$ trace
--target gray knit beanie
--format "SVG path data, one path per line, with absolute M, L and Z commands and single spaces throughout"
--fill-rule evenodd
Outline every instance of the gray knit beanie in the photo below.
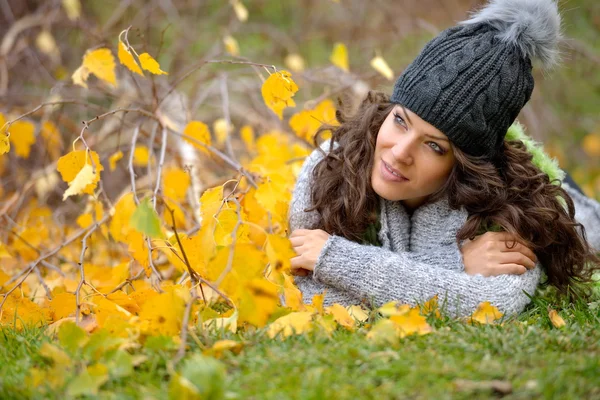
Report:
M 492 0 L 484 8 L 465 21 L 444 31 L 428 43 L 417 58 L 405 69 L 395 84 L 391 101 L 404 106 L 441 131 L 460 149 L 470 155 L 493 158 L 502 145 L 506 132 L 530 97 L 534 86 L 531 59 L 539 59 L 545 68 L 550 68 L 558 62 L 558 43 L 561 38 L 560 25 L 561 18 L 554 0 Z

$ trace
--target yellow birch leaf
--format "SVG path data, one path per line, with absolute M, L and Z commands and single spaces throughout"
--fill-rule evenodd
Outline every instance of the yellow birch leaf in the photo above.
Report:
M 14 148 L 15 154 L 20 157 L 25 159 L 29 157 L 31 147 L 35 142 L 35 128 L 34 124 L 28 121 L 24 121 L 20 120 L 13 123 L 8 129 L 10 136 L 9 138 L 11 143 Z
M 0 133 L 0 155 L 3 154 L 8 153 L 10 150 L 10 141 L 8 136 L 3 133 Z
M 170 198 L 176 201 L 180 201 L 184 200 L 191 181 L 190 176 L 188 173 L 180 168 L 173 167 L 166 169 L 162 177 L 165 196 Z M 166 220 L 170 223 L 172 222 L 170 218 Z
M 410 309 L 407 313 L 400 315 L 391 315 L 390 320 L 397 324 L 400 330 L 400 337 L 402 338 L 408 335 L 415 334 L 422 335 L 427 334 L 432 332 L 432 328 L 427 322 L 425 317 L 421 315 L 418 307 Z
M 142 145 L 137 145 L 134 151 L 133 162 L 134 166 L 139 167 L 144 167 L 148 165 L 148 160 L 149 162 L 150 156 L 149 150 L 146 146 Z
M 290 308 L 295 311 L 299 310 L 303 306 L 302 299 L 302 293 L 294 283 L 292 276 L 285 274 L 284 277 L 284 286 L 285 306 Z
M 159 63 L 151 56 L 147 53 L 142 53 L 139 57 L 140 62 L 143 69 L 148 71 L 155 75 L 159 75 L 163 74 L 168 75 L 168 73 L 160 69 Z
M 342 43 L 337 42 L 339 43 L 335 43 L 334 48 L 330 57 L 330 61 L 335 65 L 347 72 L 349 71 L 349 67 L 348 54 L 346 46 Z
M 423 315 L 427 315 L 431 313 L 434 313 L 435 318 L 440 318 L 441 316 L 439 309 L 438 302 L 438 295 L 435 295 L 421 306 L 421 312 Z
M 347 309 L 343 306 L 337 303 L 336 303 L 331 306 L 325 308 L 325 311 L 330 314 L 332 314 L 336 322 L 340 325 L 349 330 L 353 330 L 356 326 L 355 320 L 349 313 Z
M 270 273 L 269 278 L 273 283 L 281 284 L 283 279 L 282 273 L 289 272 L 291 266 L 290 260 L 297 255 L 294 250 L 289 239 L 278 235 L 268 234 L 267 239 L 266 253 L 270 264 Z
M 398 339 L 398 328 L 397 324 L 392 321 L 388 319 L 381 319 L 376 323 L 366 335 L 367 339 L 375 343 L 380 344 L 389 344 L 393 345 L 397 343 Z
M 291 70 L 295 72 L 300 72 L 304 71 L 305 67 L 305 62 L 303 58 L 298 54 L 294 53 L 291 53 L 286 56 L 284 60 L 284 64 Z
M 563 318 L 558 314 L 556 310 L 552 309 L 549 312 L 549 317 L 552 324 L 555 328 L 561 328 L 565 326 L 566 324 Z
M 242 0 L 230 0 L 230 2 L 234 9 L 235 14 L 239 21 L 244 22 L 248 19 L 248 11 L 247 9 L 241 1 Z
M 62 4 L 68 17 L 71 21 L 73 21 L 79 18 L 81 14 L 81 7 L 80 0 L 62 0 Z
M 315 135 L 320 127 L 324 124 L 338 126 L 339 124 L 336 117 L 336 109 L 333 102 L 329 99 L 325 99 L 317 105 L 314 109 L 301 111 L 293 115 L 288 123 L 297 136 L 306 141 L 312 143 Z
M 128 250 L 131 255 L 144 269 L 147 277 L 151 277 L 152 271 L 150 265 L 149 254 L 149 250 L 147 246 L 146 240 L 143 234 L 134 230 L 130 230 L 126 236 L 124 241 L 128 246 Z
M 77 218 L 76 223 L 82 228 L 86 228 L 90 226 L 95 222 L 100 221 L 103 217 L 104 212 L 103 211 L 103 204 L 99 201 L 93 201 L 88 204 L 84 213 Z
M 89 155 L 87 158 L 85 149 L 77 151 L 73 151 L 62 157 L 57 162 L 57 169 L 60 173 L 64 181 L 69 183 L 69 187 L 65 193 L 63 200 L 70 195 L 84 193 L 92 195 L 100 178 L 100 172 L 104 169 L 100 162 L 98 154 L 94 151 L 89 151 Z M 91 164 L 93 159 L 95 166 L 95 171 Z M 87 184 L 83 187 L 79 187 L 85 183 Z M 81 173 L 84 169 L 85 167 L 85 172 Z M 74 184 L 75 178 L 77 180 Z
M 294 107 L 296 104 L 292 98 L 298 90 L 296 83 L 292 80 L 291 75 L 288 71 L 283 70 L 270 74 L 270 76 L 265 81 L 262 86 L 261 91 L 264 101 L 268 108 L 272 110 L 279 118 L 281 121 L 283 118 L 283 109 L 286 107 Z
M 84 56 L 82 66 L 92 73 L 98 78 L 110 84 L 115 87 L 117 86 L 115 70 L 116 65 L 114 57 L 109 48 L 101 48 L 91 51 L 88 50 Z
M 233 56 L 239 56 L 240 51 L 239 49 L 239 45 L 236 39 L 234 38 L 230 35 L 226 35 L 223 39 L 223 42 L 225 46 L 226 51 Z
M 208 126 L 204 123 L 200 121 L 190 121 L 184 129 L 183 134 L 192 138 L 196 141 L 185 138 L 186 141 L 206 154 L 211 154 L 204 146 L 196 142 L 198 142 L 211 146 L 211 139 L 210 132 Z
M 246 146 L 249 152 L 254 152 L 256 147 L 255 142 L 255 135 L 252 127 L 248 125 L 246 125 L 242 127 L 240 131 L 240 135 Z
M 73 180 L 69 182 L 69 186 L 63 195 L 63 202 L 68 197 L 74 195 L 83 194 L 86 187 L 92 183 L 94 179 L 95 175 L 93 168 L 90 164 L 86 164 L 79 172 Z
M 129 224 L 132 215 L 136 209 L 133 193 L 130 192 L 122 196 L 117 202 L 111 212 L 112 216 L 109 226 L 109 231 L 114 240 L 119 242 L 126 243 L 127 234 L 133 229 Z
M 388 317 L 395 315 L 402 315 L 410 310 L 410 306 L 406 304 L 401 304 L 396 301 L 392 301 L 385 304 L 378 308 L 378 312 L 382 314 L 383 316 Z
M 259 328 L 263 327 L 267 323 L 268 319 L 276 309 L 279 302 L 279 297 L 277 291 L 277 286 L 261 278 L 257 278 L 250 281 L 242 291 L 239 302 L 239 322 L 247 322 Z
M 474 321 L 483 324 L 492 324 L 503 316 L 503 313 L 498 310 L 497 307 L 493 306 L 488 300 L 484 302 L 480 303 L 476 311 L 471 315 L 470 320 L 472 322 Z
M 222 145 L 226 140 L 233 127 L 230 126 L 224 118 L 216 119 L 213 125 L 213 130 L 215 134 L 217 140 L 217 144 Z
M 0 242 L 0 259 L 5 258 L 12 258 L 12 256 L 8 251 L 6 247 L 3 243 Z M 3 271 L 0 270 L 0 286 L 2 286 L 6 281 L 4 280 L 3 282 L 3 276 L 6 276 Z
M 140 67 L 135 60 L 135 59 L 124 43 L 119 39 L 118 52 L 118 56 L 120 63 L 126 66 L 129 70 L 142 76 L 144 76 L 142 71 Z
M 111 155 L 109 158 L 109 165 L 110 171 L 114 171 L 116 168 L 116 166 L 117 162 L 123 158 L 123 152 L 120 150 Z
M 86 82 L 90 74 L 90 72 L 87 68 L 82 65 L 76 69 L 72 75 L 72 79 L 74 84 L 81 86 L 87 89 L 88 87 Z
M 231 316 L 222 318 L 214 318 L 206 320 L 202 323 L 203 328 L 213 332 L 220 332 L 226 330 L 228 330 L 233 333 L 237 332 L 238 311 L 236 310 Z
M 313 313 L 306 311 L 301 311 L 297 312 L 293 312 L 277 319 L 270 324 L 267 329 L 267 335 L 271 338 L 273 338 L 279 334 L 284 338 L 296 334 L 301 334 L 310 330 L 312 326 Z
M 277 173 L 273 173 L 266 177 L 266 182 L 259 184 L 255 193 L 255 197 L 258 203 L 266 210 L 274 213 L 276 209 L 276 204 L 279 202 L 289 202 L 291 199 L 291 193 L 288 189 L 288 182 L 287 178 Z
M 377 56 L 371 60 L 370 63 L 371 67 L 381 74 L 387 79 L 389 80 L 393 80 L 394 76 L 393 72 L 385 60 L 381 56 Z

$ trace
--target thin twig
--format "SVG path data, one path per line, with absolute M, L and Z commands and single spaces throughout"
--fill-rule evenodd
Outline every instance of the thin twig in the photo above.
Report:
M 162 131 L 162 139 L 160 156 L 158 165 L 157 170 L 157 175 L 155 187 L 153 194 L 153 207 L 156 211 L 156 206 L 157 196 L 160 189 L 162 170 L 165 158 L 166 149 L 167 145 L 167 135 L 168 131 L 166 126 L 163 126 Z
M 133 164 L 135 150 L 140 128 L 139 124 L 134 130 L 132 140 L 129 159 L 128 164 L 128 169 L 130 174 L 130 178 L 132 190 L 134 197 L 135 204 L 139 206 L 139 199 L 136 191 L 135 174 Z
M 187 335 L 188 331 L 189 317 L 191 312 L 191 308 L 193 303 L 197 298 L 194 293 L 193 289 L 190 290 L 190 298 L 186 305 L 183 317 L 181 332 L 180 337 L 180 343 L 179 348 L 173 362 L 176 365 L 180 359 L 185 355 L 185 350 L 187 343 Z
M 77 287 L 75 291 L 76 301 L 76 324 L 79 324 L 79 316 L 81 307 L 80 298 L 80 291 L 85 281 L 84 266 L 84 260 L 85 252 L 87 249 L 87 239 L 99 226 L 98 222 L 92 226 L 92 227 L 84 236 L 82 239 L 82 249 L 80 255 L 80 260 L 78 264 L 80 271 L 80 280 Z

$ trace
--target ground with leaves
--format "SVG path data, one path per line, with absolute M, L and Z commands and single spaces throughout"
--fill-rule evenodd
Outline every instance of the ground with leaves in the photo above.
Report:
M 379 342 L 366 339 L 364 327 L 353 332 L 340 328 L 331 333 L 321 330 L 305 335 L 291 336 L 284 340 L 270 340 L 265 329 L 235 334 L 228 332 L 215 335 L 201 335 L 189 340 L 189 355 L 176 366 L 172 361 L 178 346 L 171 337 L 152 337 L 140 346 L 130 346 L 126 352 L 113 350 L 124 345 L 98 333 L 83 347 L 75 346 L 77 336 L 73 332 L 59 344 L 38 328 L 19 332 L 5 327 L 0 333 L 0 398 L 64 398 L 77 393 L 96 394 L 103 398 L 176 398 L 188 382 L 207 398 L 281 398 L 308 399 L 337 398 L 498 398 L 597 398 L 600 394 L 596 374 L 600 366 L 600 295 L 590 304 L 559 304 L 551 297 L 540 295 L 529 309 L 517 319 L 500 325 L 475 326 L 452 320 L 428 317 L 434 333 Z M 566 322 L 565 327 L 555 328 L 548 316 L 548 300 L 556 306 Z M 36 387 L 30 384 L 37 376 L 30 371 L 48 371 L 54 368 L 64 371 Z M 109 373 L 96 366 L 99 362 L 105 365 Z

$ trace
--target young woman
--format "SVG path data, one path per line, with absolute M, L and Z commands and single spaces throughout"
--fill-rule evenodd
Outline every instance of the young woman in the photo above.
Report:
M 553 0 L 494 0 L 472 18 L 441 33 L 431 41 L 398 79 L 391 97 L 370 93 L 353 117 L 338 111 L 339 127 L 324 126 L 320 132 L 331 129 L 332 137 L 306 159 L 296 183 L 289 214 L 290 240 L 297 254 L 291 261 L 297 284 L 308 304 L 314 294 L 325 292 L 325 303 L 380 305 L 393 300 L 411 304 L 425 301 L 436 295 L 449 315 L 470 315 L 482 301 L 489 301 L 507 315 L 522 312 L 545 272 L 547 283 L 566 293 L 573 284 L 589 282 L 594 271 L 600 269 L 600 259 L 593 253 L 600 250 L 600 205 L 559 180 L 553 180 L 532 161 L 533 157 L 522 140 L 509 140 L 506 134 L 534 89 L 531 60 L 537 58 L 549 67 L 556 61 L 561 19 Z

